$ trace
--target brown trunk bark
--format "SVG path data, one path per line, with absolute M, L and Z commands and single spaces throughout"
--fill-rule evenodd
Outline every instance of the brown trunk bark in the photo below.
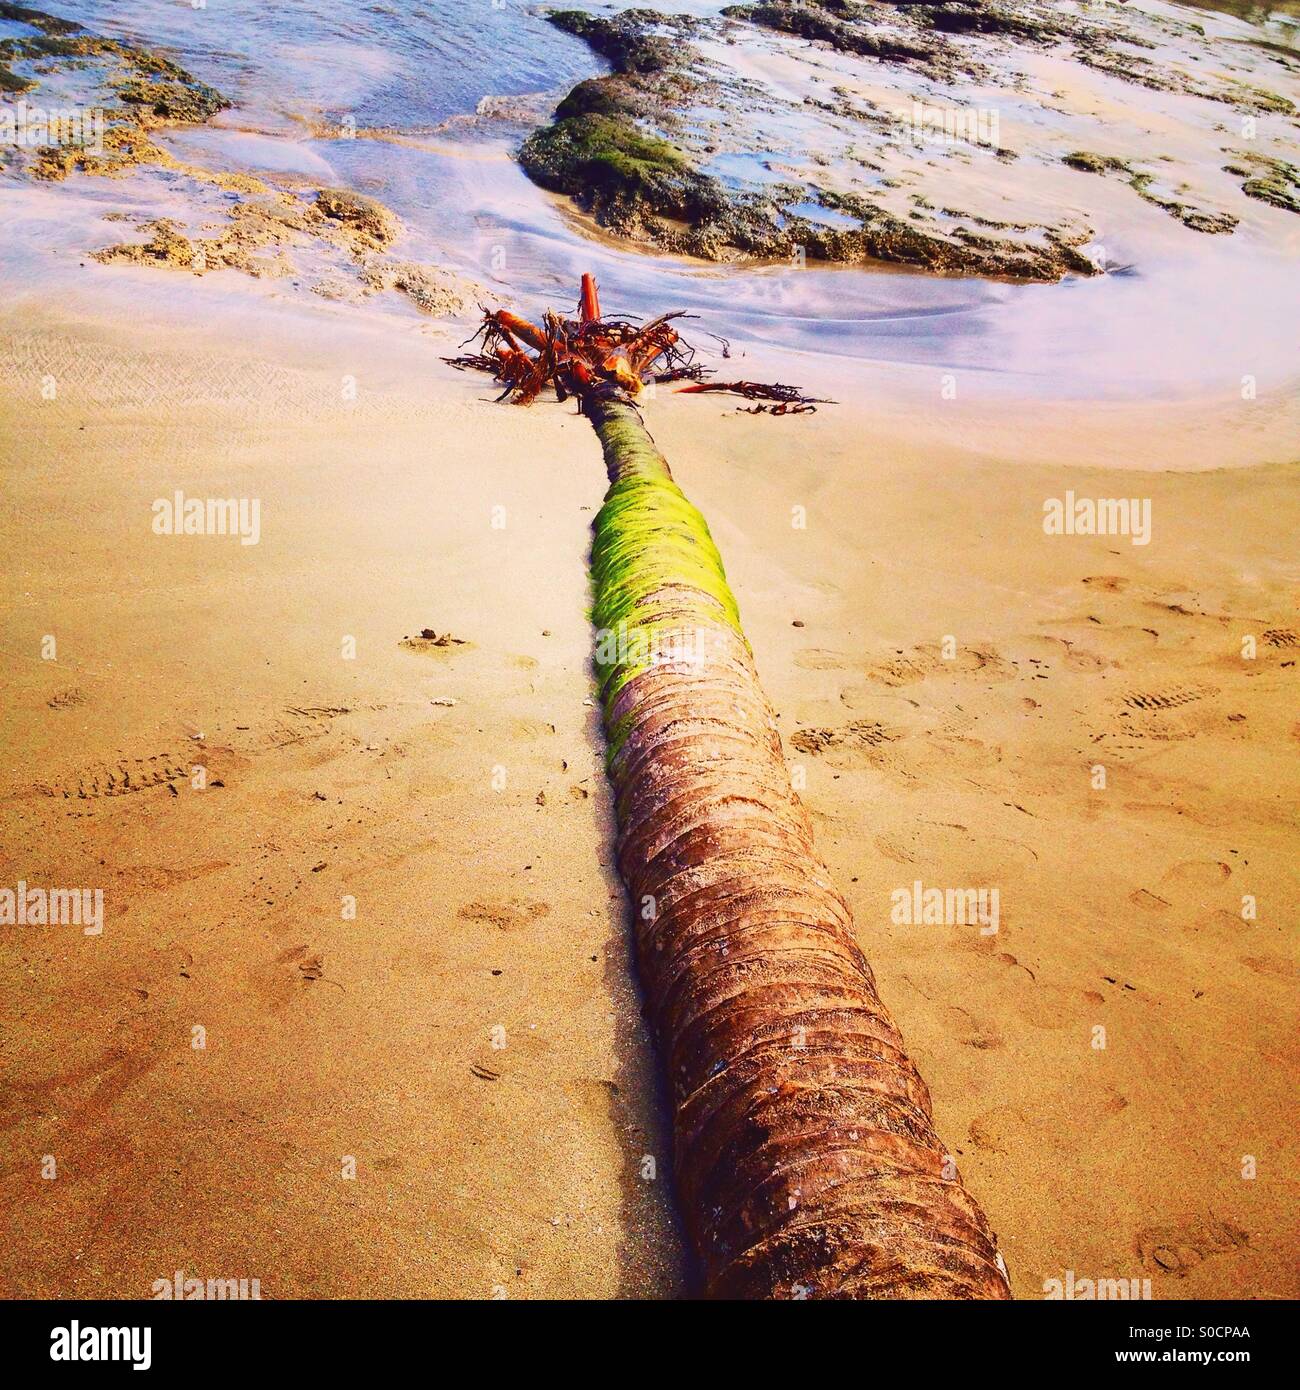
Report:
M 670 1083 L 675 1111 L 676 1178 L 687 1227 L 702 1264 L 708 1294 L 721 1297 L 1010 1297 L 989 1225 L 933 1129 L 928 1092 L 879 996 L 844 902 L 814 850 L 807 814 L 792 789 L 774 717 L 763 693 L 706 525 L 680 492 L 632 403 L 610 391 L 585 403 L 604 450 L 611 487 L 595 527 L 593 574 L 598 642 L 616 627 L 645 635 L 653 648 L 598 659 L 618 818 L 618 863 L 633 903 L 641 977 Z

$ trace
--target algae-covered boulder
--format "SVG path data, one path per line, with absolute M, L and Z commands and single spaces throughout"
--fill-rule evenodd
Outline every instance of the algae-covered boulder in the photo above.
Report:
M 1243 178 L 1242 191 L 1249 197 L 1295 213 L 1300 213 L 1300 168 L 1283 160 L 1261 155 L 1244 156 L 1244 163 L 1225 166 L 1225 170 Z
M 645 102 L 638 99 L 636 91 L 618 77 L 605 77 L 584 80 L 571 89 L 555 109 L 555 116 L 560 119 L 590 114 L 609 116 L 635 114 Z
M 666 141 L 643 131 L 629 118 L 589 112 L 561 119 L 552 126 L 538 130 L 524 143 L 519 158 L 529 176 L 544 187 L 568 194 L 589 208 L 614 198 L 637 199 L 668 215 L 689 216 L 711 201 L 709 181 L 695 172 L 689 160 Z
M 616 72 L 648 74 L 667 70 L 677 62 L 676 47 L 672 39 L 646 30 L 654 22 L 674 22 L 651 11 L 633 9 L 610 19 L 574 10 L 555 11 L 545 16 L 553 25 L 584 40 L 593 50 L 608 60 Z
M 1070 167 L 1080 171 L 1100 174 L 1118 171 L 1128 171 L 1128 162 L 1113 156 L 1105 156 L 1086 151 L 1074 151 L 1062 157 L 1062 162 Z
M 145 118 L 170 123 L 202 123 L 221 110 L 229 106 L 230 102 L 214 89 L 192 78 L 183 80 L 166 77 L 148 79 L 136 76 L 119 83 L 116 88 L 119 99 L 126 105 L 137 109 Z

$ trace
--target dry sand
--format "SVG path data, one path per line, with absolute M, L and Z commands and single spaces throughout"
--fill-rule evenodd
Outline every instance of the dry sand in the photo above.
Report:
M 409 335 L 384 358 L 354 343 L 233 358 L 186 336 L 35 318 L 9 319 L 3 390 L 4 736 L 0 778 L 1 883 L 104 888 L 103 935 L 68 926 L 3 928 L 0 1288 L 5 1294 L 146 1297 L 159 1277 L 258 1277 L 263 1296 L 644 1296 L 682 1293 L 690 1284 L 671 1207 L 669 1144 L 633 977 L 587 660 L 585 550 L 604 482 L 594 438 L 568 406 L 512 411 L 436 360 L 445 342 Z M 1295 470 L 1275 447 L 1278 411 L 1062 408 L 1017 416 L 990 402 L 939 409 L 915 393 L 781 421 L 737 415 L 722 401 L 660 394 L 648 417 L 682 484 L 711 521 L 832 871 L 854 906 L 862 943 L 932 1092 L 939 1127 L 998 1232 L 1018 1296 L 1039 1297 L 1048 1278 L 1150 1278 L 1155 1296 L 1297 1297 L 1296 753 Z M 1153 541 L 1043 535 L 1042 503 L 1065 493 L 1151 498 Z M 261 499 L 261 541 L 152 535 L 151 502 L 184 493 Z M 914 882 L 999 889 L 1000 930 L 892 924 L 889 894 Z M 464 645 L 403 644 L 426 626 Z M 40 399 L 45 370 L 59 378 L 58 400 Z M 1090 456 L 1147 468 L 1071 466 Z M 340 396 L 363 360 L 358 400 Z

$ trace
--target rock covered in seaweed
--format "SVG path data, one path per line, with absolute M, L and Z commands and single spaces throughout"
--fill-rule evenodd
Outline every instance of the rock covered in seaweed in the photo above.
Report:
M 6 1 L 0 4 L 0 19 L 29 27 L 36 32 L 0 39 L 0 91 L 25 92 L 39 89 L 41 65 L 82 63 L 90 59 L 102 62 L 110 72 L 109 87 L 122 107 L 106 112 L 110 119 L 135 121 L 144 124 L 201 122 L 231 104 L 227 98 L 160 53 L 87 32 L 79 23 Z M 20 62 L 33 70 L 15 75 L 12 64 Z
M 701 167 L 699 143 L 677 112 L 695 103 L 726 101 L 727 83 L 713 74 L 687 36 L 707 31 L 702 21 L 633 9 L 610 19 L 568 11 L 549 14 L 549 21 L 583 38 L 615 67 L 612 74 L 579 82 L 557 106 L 553 123 L 530 134 L 518 154 L 524 169 L 539 185 L 570 197 L 602 225 L 629 238 L 651 242 L 668 251 L 714 260 L 807 258 L 844 262 L 884 260 L 950 273 L 974 273 L 1052 282 L 1068 272 L 1091 275 L 1097 268 L 1080 249 L 1089 232 L 1046 227 L 1038 240 L 1014 241 L 973 225 L 944 235 L 891 212 L 860 195 L 818 188 L 810 196 L 819 211 L 798 212 L 810 191 L 793 185 L 776 185 L 765 191 L 733 188 Z M 864 38 L 852 51 L 935 64 L 939 50 L 919 44 L 893 44 Z M 810 33 L 831 32 L 845 44 L 841 18 L 806 16 Z
M 556 107 L 553 122 L 525 139 L 518 158 L 535 182 L 565 196 L 607 230 L 669 251 L 714 260 L 889 261 L 937 272 L 1045 281 L 1102 270 L 1092 247 L 1098 195 L 1062 181 L 1053 164 L 1118 175 L 1143 199 L 1197 232 L 1231 233 L 1240 214 L 1221 204 L 1223 188 L 1201 189 L 1169 160 L 1126 154 L 1094 169 L 1086 153 L 1071 154 L 1059 93 L 1029 77 L 1019 59 L 1026 52 L 1078 66 L 1086 94 L 1122 81 L 1160 92 L 1208 127 L 1215 105 L 1259 120 L 1295 111 L 1295 104 L 1265 80 L 1278 57 L 1221 55 L 1200 26 L 1179 18 L 1111 5 L 1064 7 L 1034 0 L 768 0 L 728 6 L 718 18 L 683 17 L 641 8 L 609 16 L 560 10 L 547 18 L 587 42 L 613 69 L 575 85 Z M 1294 191 L 1270 154 L 1241 185 L 1248 197 L 1287 209 Z M 975 85 L 1018 125 L 1010 142 L 1000 138 L 995 104 L 985 131 L 969 94 Z M 1096 121 L 1082 99 L 1073 114 L 1079 127 Z M 881 89 L 897 96 L 893 111 L 882 104 Z M 1047 114 L 1035 120 L 1034 100 Z
M 1225 171 L 1243 178 L 1242 190 L 1247 196 L 1294 213 L 1300 213 L 1300 167 L 1284 160 L 1261 155 L 1248 154 L 1241 157 L 1239 162 L 1225 166 Z
M 287 278 L 297 273 L 291 254 L 295 248 L 333 248 L 348 279 L 327 275 L 308 287 L 326 298 L 359 298 L 396 289 L 423 313 L 439 315 L 460 312 L 477 289 L 449 271 L 386 255 L 403 231 L 399 219 L 377 200 L 344 188 L 289 189 L 253 174 L 209 169 L 179 158 L 159 140 L 162 128 L 201 124 L 231 103 L 163 54 L 88 33 L 76 23 L 0 0 L 0 18 L 30 28 L 33 33 L 0 39 L 0 87 L 10 86 L 6 74 L 26 92 L 46 83 L 54 88 L 63 69 L 92 70 L 104 97 L 104 124 L 94 141 L 55 141 L 28 152 L 22 163 L 30 178 L 57 183 L 75 174 L 122 179 L 141 171 L 160 170 L 217 194 L 221 221 L 202 223 L 206 235 L 198 235 L 174 217 L 118 214 L 113 219 L 132 223 L 143 238 L 106 246 L 90 253 L 94 260 L 203 275 L 228 268 L 259 278 Z M 5 63 L 37 64 L 33 74 L 11 74 Z

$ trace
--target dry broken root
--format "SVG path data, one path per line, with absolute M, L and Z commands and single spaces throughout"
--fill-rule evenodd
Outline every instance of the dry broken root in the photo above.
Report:
M 749 382 L 715 383 L 703 380 L 711 369 L 695 361 L 695 352 L 671 325 L 688 315 L 683 311 L 667 314 L 643 324 L 601 316 L 595 283 L 591 275 L 584 275 L 577 317 L 570 320 L 548 311 L 541 327 L 509 311 L 485 311 L 483 325 L 473 338 L 481 350 L 443 359 L 457 368 L 489 372 L 505 385 L 501 399 L 512 398 L 516 404 L 530 405 L 548 385 L 562 402 L 571 395 L 583 399 L 599 387 L 618 389 L 635 399 L 648 383 L 695 382 L 680 389 L 685 392 L 728 392 L 773 405 L 760 405 L 753 413 L 805 413 L 826 402 L 786 385 Z

